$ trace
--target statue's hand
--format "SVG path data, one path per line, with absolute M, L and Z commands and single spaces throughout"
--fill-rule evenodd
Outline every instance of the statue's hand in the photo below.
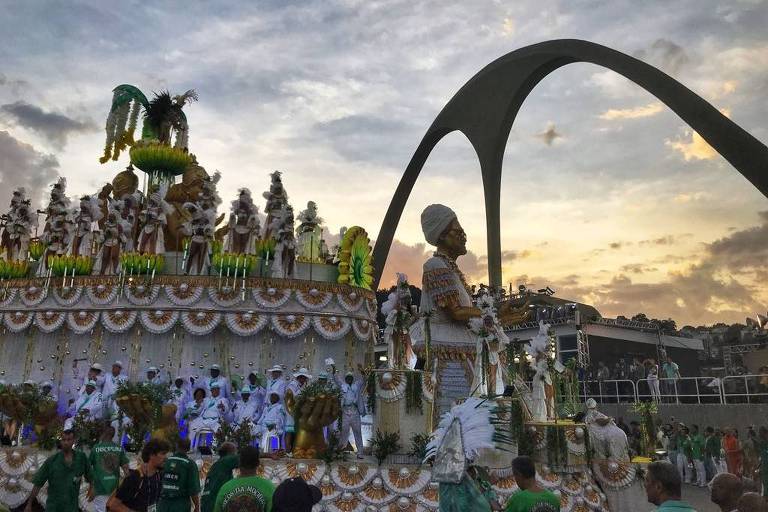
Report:
M 295 416 L 294 410 L 296 403 L 295 397 L 291 389 L 286 389 L 284 397 L 285 406 L 287 411 L 290 415 Z

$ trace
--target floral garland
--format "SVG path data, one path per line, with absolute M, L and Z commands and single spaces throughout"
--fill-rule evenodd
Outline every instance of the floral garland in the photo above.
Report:
M 102 325 L 112 334 L 120 334 L 126 332 L 132 328 L 138 316 L 138 312 L 134 310 L 116 310 L 114 311 L 104 311 L 101 316 Z
M 189 311 L 181 314 L 181 321 L 187 331 L 194 335 L 206 335 L 213 331 L 219 324 L 222 317 L 221 313 L 210 311 L 196 311 L 198 312 Z
M 35 324 L 43 333 L 51 333 L 61 327 L 66 319 L 66 315 L 62 312 L 52 311 L 46 311 L 44 312 L 39 312 L 35 313 Z
M 174 285 L 165 285 L 164 288 L 165 293 L 168 298 L 174 305 L 181 306 L 189 306 L 199 301 L 202 296 L 203 288 L 199 286 L 191 286 L 186 283 L 182 283 Z
M 225 323 L 230 330 L 237 335 L 245 337 L 255 335 L 265 327 L 269 321 L 268 315 L 250 312 L 239 312 L 235 313 L 227 313 L 225 316 Z
M 306 315 L 296 314 L 285 314 L 287 315 L 278 314 L 271 317 L 273 328 L 280 334 L 288 338 L 294 338 L 302 334 L 310 327 L 311 321 L 310 317 Z
M 83 293 L 83 287 L 79 286 L 74 287 L 54 288 L 52 294 L 54 299 L 59 305 L 67 307 L 73 305 L 79 301 Z
M 179 311 L 167 311 L 157 310 L 155 311 L 142 311 L 139 317 L 141 323 L 148 332 L 158 335 L 170 331 L 179 319 Z
M 314 316 L 312 319 L 312 323 L 315 330 L 326 339 L 331 340 L 338 340 L 343 338 L 350 330 L 352 322 L 348 318 L 333 316 Z
M 66 316 L 67 325 L 71 331 L 77 334 L 84 334 L 92 330 L 98 321 L 99 319 L 99 313 L 92 311 L 82 311 L 78 312 L 69 312 Z
M 119 290 L 117 286 L 112 284 L 96 284 L 98 285 L 86 286 L 86 294 L 93 305 L 101 306 L 111 304 L 117 297 Z

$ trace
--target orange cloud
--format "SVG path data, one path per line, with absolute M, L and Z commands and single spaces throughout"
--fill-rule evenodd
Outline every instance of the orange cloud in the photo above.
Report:
M 692 130 L 686 130 L 686 134 L 683 139 L 674 141 L 668 140 L 664 143 L 669 147 L 681 153 L 686 161 L 697 160 L 707 160 L 715 158 L 718 154 L 698 133 Z
M 600 115 L 599 118 L 605 120 L 630 119 L 649 117 L 660 113 L 663 109 L 662 103 L 655 102 L 643 106 L 624 109 L 610 109 Z

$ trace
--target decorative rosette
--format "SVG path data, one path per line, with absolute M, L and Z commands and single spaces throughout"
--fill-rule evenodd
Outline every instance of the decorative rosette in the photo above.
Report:
M 563 483 L 560 490 L 564 490 L 567 493 L 573 496 L 580 495 L 582 490 L 582 486 L 580 482 L 574 478 L 570 478 Z
M 356 313 L 364 303 L 364 297 L 357 291 L 353 290 L 349 292 L 341 292 L 337 293 L 337 300 L 344 310 L 350 313 Z
M 537 471 L 536 478 L 540 485 L 548 489 L 555 489 L 560 487 L 562 480 L 559 474 L 553 471 L 546 465 L 542 466 L 540 471 Z
M 188 332 L 194 335 L 205 335 L 210 333 L 219 325 L 222 314 L 208 310 L 206 311 L 192 311 L 181 313 L 181 319 L 182 323 Z
M 311 323 L 310 317 L 306 315 L 296 314 L 281 314 L 272 316 L 272 325 L 275 330 L 283 336 L 289 338 L 293 338 L 302 334 L 308 329 Z
M 337 340 L 343 338 L 350 330 L 352 321 L 347 318 L 336 316 L 316 316 L 312 318 L 312 322 L 315 329 L 323 338 L 330 340 Z
M 321 480 L 326 471 L 325 462 L 313 460 L 307 461 L 287 462 L 285 465 L 275 466 L 275 472 L 282 480 L 299 477 L 305 480 L 308 484 L 317 485 Z
M 365 301 L 365 306 L 370 318 L 375 318 L 377 314 L 377 303 L 375 299 L 371 298 L 366 298 Z
M 10 477 L 0 482 L 0 502 L 12 509 L 19 507 L 27 500 L 32 484 L 21 477 Z M 37 496 L 44 504 L 45 496 L 41 496 L 42 492 Z
M 80 311 L 78 312 L 69 312 L 66 319 L 69 329 L 78 334 L 84 334 L 92 330 L 98 321 L 100 313 L 92 311 Z
M 519 488 L 512 474 L 499 478 L 496 481 L 492 486 L 495 491 L 500 494 L 509 495 L 513 494 L 519 490 Z
M 110 333 L 117 334 L 124 333 L 132 328 L 138 316 L 138 312 L 129 310 L 111 310 L 109 311 L 103 311 L 101 319 L 102 324 Z
M 18 294 L 18 288 L 4 288 L 0 290 L 0 307 L 5 307 L 11 304 L 15 299 Z
M 381 475 L 386 486 L 395 494 L 404 494 L 411 495 L 418 492 L 422 489 L 430 482 L 431 476 L 430 472 L 422 470 L 416 467 L 409 467 L 403 466 L 399 468 L 390 467 L 388 470 L 381 471 Z
M 359 496 L 355 493 L 348 491 L 344 491 L 334 500 L 326 505 L 330 511 L 335 512 L 337 511 L 342 512 L 363 512 L 366 507 L 366 503 L 362 502 Z
M 101 306 L 111 304 L 117 298 L 119 290 L 118 286 L 111 284 L 99 284 L 86 287 L 86 295 L 93 304 Z
M 266 326 L 269 320 L 268 315 L 252 312 L 237 312 L 235 313 L 229 313 L 225 314 L 225 322 L 228 328 L 234 333 L 239 336 L 249 336 L 254 335 Z
M 636 475 L 636 468 L 629 461 L 603 460 L 598 461 L 594 461 L 592 465 L 594 475 L 597 481 L 605 488 L 616 490 L 629 486 L 634 482 Z
M 299 290 L 295 290 L 295 297 L 297 301 L 308 310 L 312 310 L 312 311 L 324 309 L 330 303 L 333 298 L 333 293 L 329 292 L 323 292 L 315 288 L 313 288 L 306 292 Z
M 285 304 L 289 300 L 291 293 L 291 289 L 286 289 L 271 287 L 266 288 L 257 288 L 253 290 L 253 297 L 257 304 L 265 308 L 272 309 L 278 308 Z
M 373 479 L 377 472 L 375 468 L 363 463 L 353 463 L 349 464 L 339 464 L 332 467 L 330 472 L 333 482 L 344 491 L 347 491 L 363 487 Z
M 125 287 L 125 294 L 128 301 L 137 306 L 148 306 L 155 302 L 159 296 L 160 290 L 160 286 L 151 286 L 143 284 L 133 284 Z
M 208 293 L 210 300 L 220 307 L 230 307 L 241 303 L 243 299 L 243 295 L 241 290 L 238 290 L 233 287 L 226 286 L 219 289 L 215 287 L 211 287 L 208 289 Z
M 422 395 L 425 401 L 432 402 L 434 399 L 434 390 L 433 373 L 425 371 L 422 374 Z
M 406 381 L 403 377 L 403 372 L 391 371 L 380 373 L 377 377 L 378 381 L 378 385 L 376 389 L 376 394 L 377 398 L 386 402 L 392 402 L 397 401 L 403 398 L 407 385 Z
M 155 311 L 145 311 L 141 312 L 139 317 L 142 325 L 152 334 L 162 334 L 172 329 L 178 320 L 179 316 L 179 313 L 175 311 L 169 311 L 157 310 Z
M 376 476 L 362 491 L 365 501 L 374 505 L 381 505 L 391 500 L 392 498 L 389 490 L 384 486 L 384 482 L 381 476 Z
M 13 450 L 0 453 L 0 469 L 5 475 L 17 477 L 22 477 L 31 467 L 35 461 L 35 457 L 27 452 L 19 450 Z
M 569 494 L 561 492 L 554 493 L 559 497 L 560 501 L 560 512 L 571 512 L 573 505 L 573 498 Z
M 438 489 L 440 485 L 436 482 L 429 482 L 423 489 L 421 493 L 415 495 L 415 498 L 424 506 L 435 511 L 439 506 L 439 494 Z
M 66 313 L 54 311 L 46 311 L 44 312 L 37 312 L 35 315 L 35 324 L 43 333 L 49 333 L 53 332 L 62 326 L 66 318 Z
M 12 333 L 18 333 L 28 328 L 32 323 L 34 316 L 32 312 L 26 311 L 18 311 L 14 312 L 8 312 L 3 315 L 3 319 L 6 326 Z
M 346 232 L 340 243 L 338 271 L 339 269 L 338 283 L 345 284 L 366 289 L 370 289 L 373 283 L 373 271 L 370 241 L 365 230 L 358 226 L 352 226 Z
M 81 286 L 68 287 L 61 288 L 53 288 L 52 296 L 59 305 L 68 307 L 73 305 L 79 301 L 83 293 L 83 289 Z
M 583 497 L 579 496 L 571 497 L 572 506 L 569 512 L 591 512 L 591 509 L 585 501 Z
M 353 319 L 352 324 L 356 337 L 361 341 L 366 341 L 370 338 L 372 330 L 371 322 L 366 319 Z
M 168 285 L 164 286 L 165 293 L 171 303 L 178 306 L 189 306 L 199 301 L 202 296 L 203 288 L 199 286 L 192 286 L 185 282 L 175 285 Z
M 326 472 L 320 479 L 318 485 L 323 495 L 323 500 L 327 502 L 334 499 L 339 495 L 341 491 L 335 486 L 332 479 L 331 480 L 330 472 L 326 471 Z
M 388 512 L 426 512 L 426 509 L 420 505 L 411 498 L 406 496 L 400 496 L 386 507 L 388 508 L 382 509 Z
M 566 441 L 569 452 L 575 455 L 580 456 L 586 454 L 586 442 L 585 444 L 586 431 L 585 426 L 570 426 L 566 427 L 565 432 Z
M 24 305 L 29 306 L 34 306 L 39 304 L 43 302 L 47 296 L 47 290 L 44 288 L 33 284 L 30 286 L 21 290 L 21 300 Z

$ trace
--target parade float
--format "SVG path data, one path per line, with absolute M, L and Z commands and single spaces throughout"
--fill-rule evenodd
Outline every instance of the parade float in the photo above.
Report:
M 128 151 L 130 164 L 97 192 L 70 200 L 64 177 L 53 184 L 39 223 L 22 189 L 13 194 L 2 237 L 5 258 L 0 265 L 0 378 L 6 382 L 51 381 L 58 401 L 42 400 L 17 385 L 0 388 L 0 413 L 21 425 L 32 426 L 37 435 L 0 452 L 0 502 L 14 508 L 23 503 L 32 487 L 31 477 L 44 461 L 61 427 L 53 410 L 63 410 L 80 385 L 75 368 L 121 360 L 130 379 L 137 383 L 148 366 L 157 367 L 167 383 L 177 376 L 201 379 L 214 363 L 235 383 L 280 363 L 289 371 L 304 367 L 322 373 L 329 357 L 348 370 L 363 370 L 373 422 L 372 457 L 352 462 L 329 448 L 321 430 L 338 416 L 338 398 L 313 385 L 286 403 L 299 420 L 294 456 L 268 458 L 260 467 L 260 474 L 276 483 L 298 475 L 323 490 L 322 509 L 347 512 L 367 510 L 414 511 L 439 509 L 440 457 L 426 461 L 448 435 L 451 410 L 471 399 L 485 403 L 495 436 L 473 453 L 473 463 L 487 470 L 487 484 L 503 501 L 518 490 L 509 463 L 519 453 L 536 458 L 540 484 L 559 494 L 563 511 L 607 511 L 606 498 L 593 478 L 587 425 L 566 418 L 578 404 L 573 394 L 574 368 L 560 368 L 552 356 L 545 325 L 537 342 L 525 349 L 508 342 L 496 312 L 505 312 L 502 299 L 490 291 L 474 297 L 456 263 L 467 239 L 450 208 L 432 204 L 421 218 L 425 236 L 438 250 L 425 265 L 421 308 L 412 305 L 406 276 L 399 274 L 397 289 L 381 307 L 386 320 L 383 342 L 388 345 L 388 368 L 374 370 L 374 346 L 378 337 L 370 241 L 365 230 L 357 225 L 343 231 L 336 246 L 328 249 L 317 203 L 311 202 L 295 216 L 279 172 L 272 172 L 262 212 L 248 188 L 241 188 L 226 208 L 217 190 L 218 173 L 209 174 L 189 150 L 189 127 L 182 107 L 198 98 L 193 90 L 174 97 L 164 91 L 150 100 L 134 86 L 120 85 L 114 91 L 102 164 Z M 121 410 L 143 429 L 133 439 L 149 434 L 170 437 L 176 421 L 153 387 L 126 386 L 115 396 Z M 633 466 L 602 464 L 607 482 L 623 485 Z M 531 388 L 522 380 L 528 358 L 540 378 Z M 215 458 L 195 454 L 203 480 Z M 237 439 L 243 432 L 225 431 L 219 438 Z M 144 119 L 140 138 L 135 137 L 140 115 Z

